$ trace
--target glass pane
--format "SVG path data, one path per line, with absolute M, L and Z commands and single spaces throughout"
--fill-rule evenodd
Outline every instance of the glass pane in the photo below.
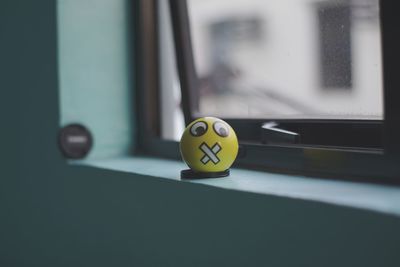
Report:
M 382 71 L 379 14 L 379 0 L 332 1 L 288 0 L 187 0 L 195 63 L 198 77 L 197 100 L 193 108 L 198 115 L 210 115 L 228 118 L 326 118 L 349 119 L 383 119 Z
M 174 45 L 169 4 L 167 0 L 160 0 L 157 2 L 158 8 L 158 27 L 159 51 L 160 101 L 161 137 L 162 139 L 179 141 L 182 134 L 185 128 L 183 113 L 181 106 L 181 89 L 177 70 L 175 49 Z

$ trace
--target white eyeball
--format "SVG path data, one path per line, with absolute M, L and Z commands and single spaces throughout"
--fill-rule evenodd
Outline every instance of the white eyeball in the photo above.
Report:
M 197 122 L 191 126 L 190 131 L 190 132 L 193 136 L 197 137 L 201 136 L 207 132 L 207 123 L 203 121 L 199 121 Z
M 223 137 L 227 137 L 229 134 L 229 129 L 227 125 L 225 123 L 221 122 L 215 122 L 213 125 L 214 130 L 219 136 Z

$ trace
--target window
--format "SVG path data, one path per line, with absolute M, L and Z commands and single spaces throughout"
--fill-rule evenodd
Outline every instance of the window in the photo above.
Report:
M 391 14 L 387 15 L 389 5 L 375 0 L 340 1 L 266 1 L 260 0 L 240 1 L 169 0 L 142 1 L 143 15 L 147 20 L 146 28 L 142 37 L 142 48 L 146 47 L 142 60 L 144 67 L 142 83 L 146 90 L 140 110 L 148 117 L 143 134 L 143 152 L 178 158 L 177 143 L 184 125 L 199 116 L 216 116 L 228 121 L 237 132 L 241 148 L 237 166 L 260 168 L 277 171 L 348 177 L 393 177 L 399 173 L 394 163 L 398 155 L 398 142 L 394 135 L 399 130 L 395 118 L 397 109 L 387 96 L 399 94 L 392 89 L 396 81 L 388 75 L 394 65 L 390 56 L 396 53 L 390 43 L 384 41 L 395 32 L 391 25 L 396 19 Z M 150 29 L 148 21 L 151 17 L 152 23 Z M 159 78 L 154 81 L 154 73 Z
M 326 88 L 335 88 L 352 89 L 352 41 L 351 39 L 352 35 L 351 26 L 352 16 L 351 7 L 349 2 L 343 2 L 330 4 L 329 3 L 319 3 L 317 7 L 319 31 L 320 59 L 321 79 L 321 87 Z M 363 45 L 361 44 L 358 49 L 362 49 Z M 375 24 L 373 28 L 374 29 L 378 28 Z

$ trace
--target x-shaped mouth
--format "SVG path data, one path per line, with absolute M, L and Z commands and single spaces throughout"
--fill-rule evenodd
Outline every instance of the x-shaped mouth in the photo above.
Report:
M 217 143 L 214 144 L 212 148 L 210 148 L 207 144 L 203 142 L 200 146 L 199 148 L 204 154 L 204 155 L 201 159 L 201 161 L 204 165 L 211 161 L 215 164 L 219 163 L 220 161 L 220 160 L 217 155 L 222 149 L 220 145 Z

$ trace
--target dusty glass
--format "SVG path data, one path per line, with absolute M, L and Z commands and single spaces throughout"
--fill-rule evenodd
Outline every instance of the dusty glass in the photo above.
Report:
M 375 0 L 332 1 L 288 0 L 275 1 L 259 0 L 188 0 L 188 8 L 195 66 L 198 78 L 197 99 L 193 106 L 194 113 L 200 115 L 211 115 L 226 118 L 320 118 L 351 119 L 383 119 L 382 73 L 379 10 L 379 2 Z

